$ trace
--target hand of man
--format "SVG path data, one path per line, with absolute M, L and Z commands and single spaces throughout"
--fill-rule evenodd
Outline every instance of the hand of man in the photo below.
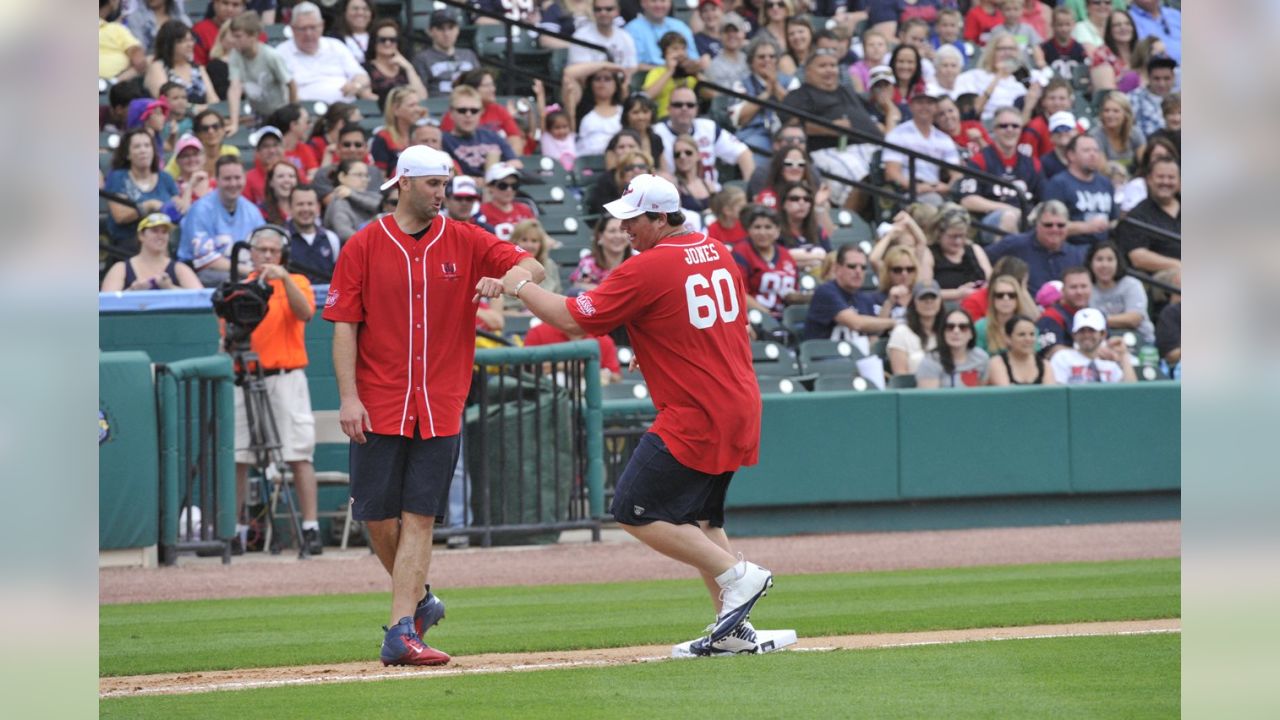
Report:
M 1110 224 L 1108 218 L 1102 216 L 1098 216 L 1086 220 L 1084 224 L 1088 232 L 1095 233 L 1106 232 L 1109 228 Z
M 473 298 L 473 302 L 478 303 L 481 298 L 492 298 L 500 296 L 503 292 L 503 285 L 502 281 L 496 278 L 488 277 L 484 277 L 477 283 L 476 290 L 476 294 Z
M 343 401 L 340 406 L 339 420 L 342 431 L 356 443 L 363 445 L 366 441 L 365 430 L 372 431 L 372 427 L 370 417 L 361 401 L 357 399 Z
M 502 288 L 505 293 L 514 297 L 515 286 L 523 280 L 532 280 L 532 275 L 530 271 L 520 266 L 514 266 L 506 273 L 502 279 Z
M 268 280 L 283 279 L 288 276 L 288 272 L 281 265 L 268 263 L 261 266 L 259 271 L 261 276 Z

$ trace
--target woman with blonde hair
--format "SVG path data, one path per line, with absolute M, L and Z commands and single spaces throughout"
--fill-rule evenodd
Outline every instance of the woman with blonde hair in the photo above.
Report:
M 1119 91 L 1111 91 L 1106 94 L 1102 102 L 1099 114 L 1098 123 L 1089 129 L 1088 135 L 1096 139 L 1106 159 L 1118 162 L 1128 170 L 1132 175 L 1146 142 L 1145 136 L 1136 125 L 1132 106 L 1127 96 Z
M 673 142 L 673 162 L 674 166 L 673 179 L 680 195 L 681 207 L 701 213 L 708 209 L 711 197 L 721 189 L 717 182 L 707 180 L 703 172 L 698 145 L 692 136 L 686 134 L 677 136 Z
M 936 217 L 936 209 L 922 203 L 916 203 L 896 215 L 889 229 L 880 235 L 868 258 L 873 270 L 882 281 L 886 279 L 892 266 L 887 257 L 889 250 L 901 246 L 913 249 L 913 262 L 918 259 L 922 264 L 918 269 L 913 282 L 933 280 L 933 258 L 929 246 L 929 238 L 921 227 L 930 225 Z
M 394 174 L 399 154 L 410 144 L 410 137 L 416 122 L 427 114 L 427 110 L 421 104 L 423 98 L 413 87 L 405 85 L 393 88 L 387 94 L 384 106 L 384 128 L 376 133 L 371 144 L 371 155 L 377 167 L 389 177 Z
M 573 288 L 578 291 L 594 289 L 615 269 L 633 254 L 630 237 L 621 227 L 621 220 L 606 214 L 597 223 L 594 229 L 590 253 L 583 256 L 570 278 Z
M 1023 66 L 1021 49 L 1015 36 L 1006 34 L 998 36 L 988 43 L 980 58 L 978 67 L 964 72 L 956 79 L 956 87 L 963 93 L 977 93 L 974 106 L 984 122 L 991 122 L 996 109 L 1003 107 L 1014 107 L 1016 100 L 1028 94 L 1028 89 L 1015 75 Z M 1032 83 L 1034 97 L 1029 97 L 1024 105 L 1024 122 L 1038 101 L 1041 88 L 1039 83 Z
M 523 249 L 536 259 L 544 268 L 546 278 L 538 285 L 548 291 L 559 294 L 562 290 L 559 266 L 550 256 L 551 239 L 537 219 L 526 219 L 515 224 L 509 240 Z M 509 314 L 524 314 L 525 305 L 518 299 L 509 299 L 503 311 Z
M 883 270 L 878 272 L 879 280 L 878 297 L 874 304 L 891 305 L 891 317 L 897 318 L 905 316 L 906 309 L 911 299 L 912 289 L 920 282 L 919 263 L 915 251 L 906 245 L 897 245 L 884 252 L 882 264 Z
M 1038 316 L 1038 309 L 1034 301 L 1018 279 L 1011 275 L 999 275 L 992 280 L 988 294 L 987 312 L 985 316 L 978 319 L 975 325 L 976 345 L 992 355 L 1009 348 L 1009 340 L 1004 328 L 1009 319 L 1019 315 L 1034 318 Z

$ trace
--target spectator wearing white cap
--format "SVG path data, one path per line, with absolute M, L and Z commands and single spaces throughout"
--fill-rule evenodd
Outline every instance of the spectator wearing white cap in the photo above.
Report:
M 523 220 L 536 218 L 536 213 L 526 204 L 515 200 L 520 181 L 519 172 L 514 168 L 504 164 L 495 164 L 486 170 L 485 181 L 489 195 L 489 200 L 481 204 L 477 220 L 493 227 L 494 234 L 501 239 L 509 240 L 516 224 Z
M 101 292 L 142 291 L 182 288 L 187 289 L 199 289 L 203 287 L 192 268 L 171 258 L 169 254 L 170 235 L 175 225 L 165 213 L 153 213 L 143 218 L 138 224 L 139 252 L 133 257 L 113 265 L 106 274 L 101 285 Z
M 1040 165 L 1046 182 L 1067 169 L 1067 146 L 1073 138 L 1081 133 L 1077 120 L 1070 111 L 1059 111 L 1049 116 L 1047 125 L 1053 147 L 1052 151 L 1040 156 Z
M 1070 385 L 1078 384 L 1136 382 L 1137 378 L 1123 339 L 1119 337 L 1106 338 L 1106 321 L 1101 311 L 1094 308 L 1083 308 L 1076 313 L 1072 322 L 1073 346 L 1063 348 L 1054 354 L 1049 362 L 1058 383 Z
M 179 217 L 185 214 L 193 202 L 207 194 L 212 188 L 211 179 L 204 167 L 204 153 L 203 144 L 193 135 L 187 134 L 179 138 L 175 146 L 174 156 L 178 167 L 178 174 L 175 178 L 180 192 L 166 206 L 166 211 L 172 208 Z
M 478 216 L 478 205 L 481 198 L 481 194 L 476 180 L 470 176 L 459 175 L 452 178 L 446 196 L 444 204 L 446 216 L 454 220 L 476 224 L 490 232 L 494 232 L 494 228 L 481 220 Z
M 305 1 L 293 6 L 290 24 L 293 32 L 292 38 L 283 42 L 276 47 L 297 85 L 297 96 L 304 100 L 319 100 L 328 103 L 353 100 L 357 97 L 368 99 L 377 98 L 371 87 L 370 78 L 341 40 L 322 36 L 324 25 L 320 9 L 313 2 Z
M 891 69 L 886 65 L 880 65 L 872 68 L 869 74 L 869 88 L 867 92 L 869 100 L 868 110 L 880 131 L 886 134 L 900 124 L 909 111 L 905 104 L 899 105 L 894 99 L 894 77 Z

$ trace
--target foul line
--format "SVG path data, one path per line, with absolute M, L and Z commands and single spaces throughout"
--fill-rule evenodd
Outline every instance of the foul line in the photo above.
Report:
M 630 663 L 671 660 L 668 646 L 643 646 L 639 647 L 576 651 L 580 654 L 602 655 L 606 657 L 572 658 L 573 652 L 548 652 L 543 655 L 561 657 L 543 662 L 512 662 L 522 656 L 498 654 L 463 656 L 453 659 L 464 667 L 441 668 L 400 668 L 338 674 L 332 671 L 344 667 L 353 669 L 367 667 L 370 663 L 289 668 L 267 668 L 108 678 L 100 679 L 100 699 L 107 698 L 199 693 L 413 678 L 440 678 L 466 675 L 609 666 Z M 1120 636 L 1181 633 L 1180 618 L 1162 620 L 1084 623 L 1034 626 L 801 638 L 796 646 L 783 649 L 798 652 L 822 652 L 926 646 L 1009 640 L 1049 639 L 1092 636 Z M 278 674 L 291 672 L 310 675 L 301 677 L 229 679 L 217 680 L 219 676 L 252 674 L 256 672 Z M 183 682 L 198 678 L 209 678 L 204 682 Z

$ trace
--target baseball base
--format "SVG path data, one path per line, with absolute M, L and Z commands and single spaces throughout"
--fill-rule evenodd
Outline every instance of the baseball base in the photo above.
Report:
M 737 654 L 762 654 L 779 650 L 797 643 L 797 633 L 792 629 L 785 630 L 756 630 L 758 644 L 757 649 L 754 653 L 735 653 Z M 672 658 L 683 658 L 698 657 L 691 652 L 689 648 L 695 640 L 691 640 L 672 646 Z M 711 656 L 712 657 L 725 657 L 734 655 L 734 653 L 725 653 Z

